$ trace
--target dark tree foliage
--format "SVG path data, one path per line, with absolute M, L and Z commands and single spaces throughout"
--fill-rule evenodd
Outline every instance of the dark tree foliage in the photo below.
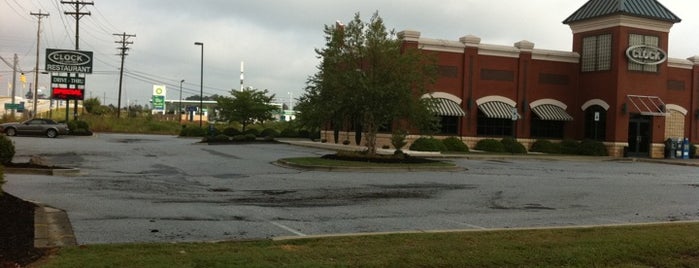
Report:
M 380 126 L 403 118 L 412 125 L 420 129 L 432 116 L 421 96 L 433 82 L 436 74 L 433 59 L 414 49 L 403 48 L 401 39 L 391 30 L 387 30 L 381 18 L 376 12 L 368 22 L 363 22 L 357 13 L 352 21 L 345 25 L 339 23 L 324 27 L 326 46 L 322 49 L 315 49 L 321 61 L 318 67 L 318 72 L 308 79 L 305 92 L 300 98 L 296 108 L 299 112 L 299 119 L 304 126 L 317 126 L 332 123 L 334 129 L 350 126 L 356 122 L 363 134 L 369 154 L 376 154 L 376 135 Z

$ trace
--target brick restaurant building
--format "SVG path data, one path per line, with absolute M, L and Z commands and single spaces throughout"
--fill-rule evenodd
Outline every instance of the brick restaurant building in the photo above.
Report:
M 471 148 L 480 139 L 514 136 L 527 146 L 538 139 L 560 140 L 565 139 L 591 139 L 603 141 L 609 150 L 610 155 L 619 156 L 625 155 L 658 158 L 664 155 L 664 143 L 667 138 L 689 138 L 692 143 L 699 143 L 699 56 L 686 59 L 671 58 L 667 56 L 669 32 L 672 26 L 682 20 L 656 0 L 591 0 L 563 21 L 572 28 L 572 51 L 556 51 L 536 48 L 534 43 L 527 41 L 516 42 L 513 46 L 484 44 L 479 37 L 468 35 L 452 41 L 426 38 L 416 31 L 403 31 L 399 33 L 406 47 L 413 47 L 437 56 L 439 76 L 429 95 L 441 103 L 438 111 L 442 124 L 440 136 L 460 136 Z

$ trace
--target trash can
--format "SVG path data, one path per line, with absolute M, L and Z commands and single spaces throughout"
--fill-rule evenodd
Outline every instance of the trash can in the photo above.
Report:
M 673 150 L 674 152 L 673 145 L 674 141 L 670 138 L 668 138 L 664 143 L 665 146 L 664 151 L 664 157 L 665 159 L 669 159 L 673 157 Z

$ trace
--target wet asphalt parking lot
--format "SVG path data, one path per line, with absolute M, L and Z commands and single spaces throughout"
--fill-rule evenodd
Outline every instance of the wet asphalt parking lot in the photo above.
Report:
M 271 163 L 280 158 L 323 155 L 332 151 L 284 144 L 210 145 L 196 144 L 197 140 L 155 135 L 99 134 L 93 137 L 64 136 L 54 139 L 39 137 L 12 137 L 17 151 L 15 159 L 26 159 L 33 155 L 40 155 L 55 165 L 79 168 L 82 174 L 70 177 L 7 174 L 4 189 L 13 195 L 66 210 L 79 244 L 139 242 L 215 241 L 351 233 L 591 225 L 699 220 L 699 168 L 638 162 L 590 160 L 483 160 L 449 159 L 466 170 L 446 172 L 344 172 L 306 171 L 281 167 Z

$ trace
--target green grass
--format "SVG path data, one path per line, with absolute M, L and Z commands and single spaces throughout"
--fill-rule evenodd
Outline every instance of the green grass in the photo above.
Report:
M 288 267 L 695 267 L 699 266 L 699 224 L 666 224 L 645 226 L 536 230 L 403 234 L 302 239 L 298 240 L 206 243 L 93 245 L 60 249 L 54 257 L 48 259 L 41 267 L 277 267 L 281 266 Z
M 437 162 L 416 164 L 396 163 L 377 163 L 357 161 L 347 161 L 328 159 L 317 157 L 299 157 L 297 158 L 288 158 L 280 159 L 281 161 L 285 161 L 292 164 L 304 166 L 323 167 L 369 167 L 367 168 L 376 167 L 399 167 L 403 168 L 420 167 L 455 167 L 455 164 L 447 162 Z

